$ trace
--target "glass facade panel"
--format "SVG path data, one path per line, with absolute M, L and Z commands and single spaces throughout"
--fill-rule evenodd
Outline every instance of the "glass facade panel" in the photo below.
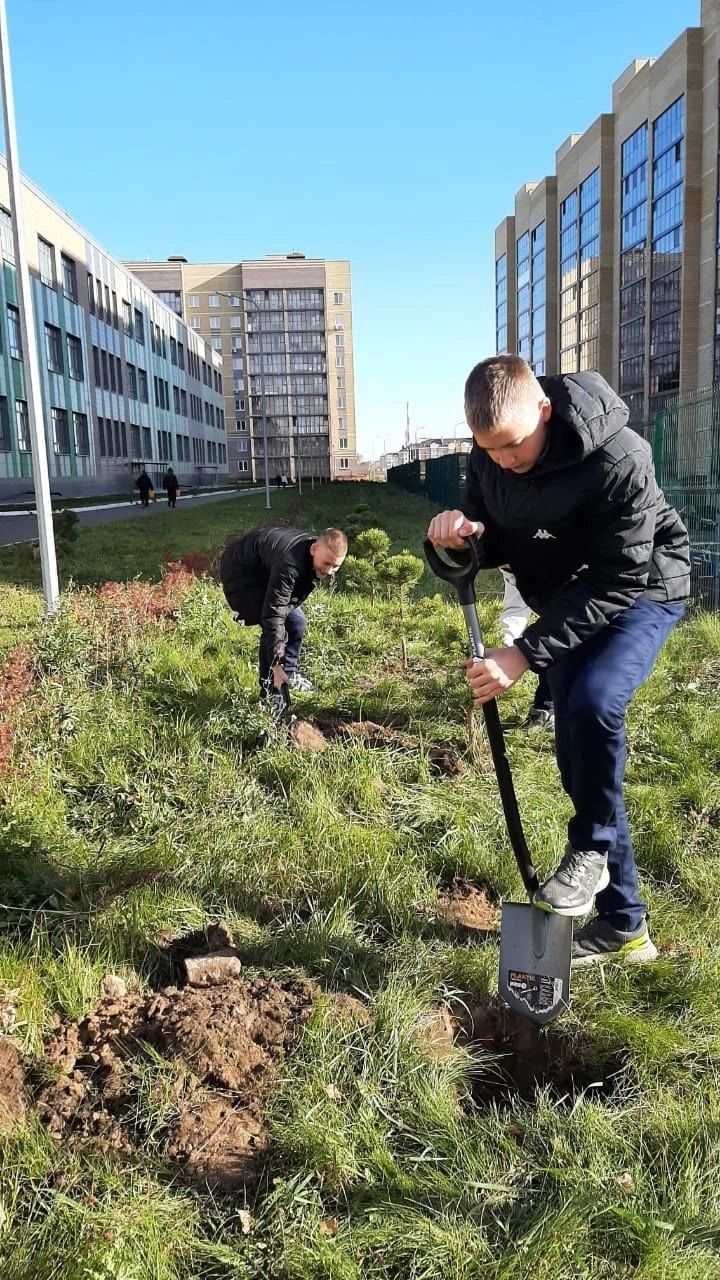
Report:
M 645 287 L 648 207 L 647 194 L 648 146 L 648 125 L 644 122 L 621 146 L 621 208 L 620 383 L 619 390 L 631 409 L 631 416 L 644 416 L 645 342 L 646 323 L 645 314 L 646 291 Z
M 650 397 L 665 396 L 680 389 L 680 307 L 684 204 L 684 98 L 679 98 L 653 122 L 653 192 L 651 280 L 650 365 Z
M 560 268 L 561 372 L 573 372 L 579 369 L 597 367 L 597 343 L 600 240 L 600 172 L 598 167 L 584 179 L 579 188 L 570 193 L 561 204 L 560 221 Z
M 507 255 L 503 254 L 496 262 L 496 354 L 507 352 Z

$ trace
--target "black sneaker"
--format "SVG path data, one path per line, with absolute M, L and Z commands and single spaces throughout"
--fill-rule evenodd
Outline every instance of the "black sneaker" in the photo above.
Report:
M 573 940 L 571 957 L 573 967 L 581 967 L 609 960 L 620 962 L 640 964 L 654 961 L 658 955 L 657 950 L 650 938 L 645 920 L 633 931 L 626 932 L 616 929 L 600 917 L 596 917 L 580 928 L 575 935 Z
M 554 734 L 555 728 L 554 710 L 532 707 L 521 727 L 527 731 L 539 730 L 547 733 Z
M 533 899 L 534 904 L 544 910 L 566 916 L 576 917 L 587 914 L 592 908 L 595 896 L 609 884 L 609 873 L 607 867 L 607 855 L 594 850 L 584 851 L 575 850 L 568 843 L 563 857 L 556 871 L 535 893 Z

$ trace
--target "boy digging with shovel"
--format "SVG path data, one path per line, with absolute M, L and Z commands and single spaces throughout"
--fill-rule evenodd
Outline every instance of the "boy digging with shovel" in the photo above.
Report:
M 625 711 L 634 691 L 648 678 L 664 641 L 681 618 L 689 591 L 689 544 L 685 527 L 656 484 L 649 446 L 627 426 L 628 409 L 595 371 L 537 379 L 528 365 L 517 356 L 495 356 L 476 365 L 464 388 L 466 416 L 474 438 L 461 509 L 440 513 L 430 524 L 427 538 L 459 559 L 469 555 L 465 539 L 475 537 L 482 567 L 509 565 L 522 596 L 539 616 L 509 648 L 486 650 L 484 661 L 467 664 L 466 676 L 477 706 L 510 689 L 528 669 L 547 673 L 555 714 L 555 750 L 562 783 L 574 806 L 565 852 L 555 872 L 533 896 L 537 907 L 574 918 L 590 913 L 597 894 L 597 915 L 574 934 L 573 964 L 589 964 L 609 958 L 645 963 L 658 955 L 649 935 L 623 798 L 626 749 Z

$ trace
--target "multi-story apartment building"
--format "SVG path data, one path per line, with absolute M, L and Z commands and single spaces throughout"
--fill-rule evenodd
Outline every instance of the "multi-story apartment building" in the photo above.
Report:
M 635 422 L 649 417 L 677 392 L 689 392 L 720 379 L 720 189 L 718 185 L 719 122 L 720 0 L 702 0 L 701 26 L 685 30 L 660 57 L 635 60 L 612 86 L 612 112 L 600 116 L 583 134 L 571 134 L 556 152 L 555 174 L 538 183 L 528 183 L 516 194 L 514 212 L 497 227 L 495 236 L 496 348 L 521 353 L 539 373 L 597 368 L 623 394 Z
M 351 282 L 349 262 L 308 259 L 298 252 L 259 260 L 225 264 L 191 263 L 179 256 L 163 262 L 125 264 L 223 356 L 225 372 L 225 398 L 230 476 L 240 480 L 265 480 L 265 452 L 271 480 L 281 473 L 294 478 L 342 479 L 354 475 L 357 464 Z
M 39 354 L 51 490 L 61 496 L 131 491 L 135 475 L 145 466 L 157 481 L 168 464 L 172 464 L 182 483 L 211 483 L 228 476 L 221 357 L 35 185 L 23 178 L 23 216 Z M 4 269 L 0 275 L 0 497 L 25 499 L 33 490 L 24 358 L 19 319 L 7 171 L 3 160 L 0 164 L 0 248 Z

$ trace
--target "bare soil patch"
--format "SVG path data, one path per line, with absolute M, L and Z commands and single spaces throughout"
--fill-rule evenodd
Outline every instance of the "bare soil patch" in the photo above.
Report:
M 485 892 L 468 881 L 456 879 L 449 889 L 441 891 L 437 899 L 436 912 L 438 917 L 459 929 L 474 933 L 498 933 L 500 928 L 500 908 L 492 903 Z

